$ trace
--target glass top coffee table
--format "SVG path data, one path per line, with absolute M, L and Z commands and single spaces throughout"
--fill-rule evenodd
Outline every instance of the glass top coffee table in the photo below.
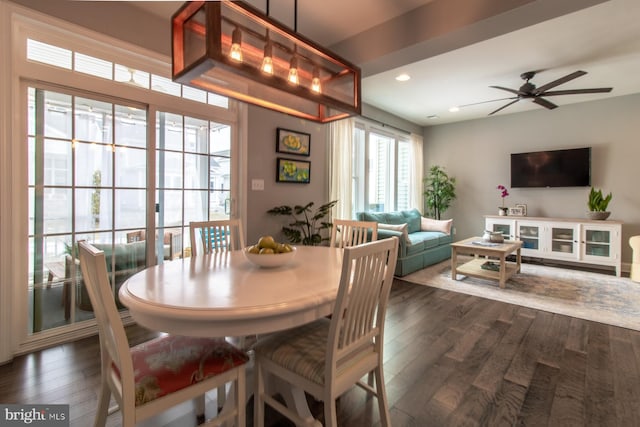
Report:
M 515 274 L 520 272 L 521 264 L 521 253 L 522 241 L 505 241 L 501 243 L 484 242 L 481 237 L 472 237 L 467 239 L 457 242 L 451 244 L 452 251 L 451 266 L 451 276 L 453 280 L 457 280 L 458 274 L 498 281 L 500 288 L 504 288 L 507 280 Z M 459 266 L 457 258 L 458 254 L 474 255 L 474 259 Z M 516 262 L 507 262 L 506 257 L 514 252 L 516 256 Z

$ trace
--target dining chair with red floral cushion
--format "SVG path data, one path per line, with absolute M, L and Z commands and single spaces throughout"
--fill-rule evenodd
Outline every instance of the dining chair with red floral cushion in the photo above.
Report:
M 232 382 L 234 396 L 217 416 L 201 425 L 214 426 L 233 420 L 236 426 L 245 426 L 245 409 L 242 404 L 245 400 L 245 366 L 249 356 L 222 339 L 166 335 L 130 348 L 122 321 L 115 303 L 107 272 L 104 252 L 84 241 L 78 241 L 81 271 L 95 312 L 99 332 L 101 355 L 101 382 L 99 399 L 94 426 L 104 426 L 108 415 L 110 398 L 113 394 L 121 412 L 123 427 L 131 427 L 143 420 L 159 414 L 176 405 L 189 400 L 195 400 L 198 422 L 203 421 L 205 392 Z

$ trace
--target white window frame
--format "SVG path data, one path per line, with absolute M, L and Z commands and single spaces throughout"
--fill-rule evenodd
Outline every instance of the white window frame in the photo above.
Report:
M 241 189 L 246 181 L 246 175 L 247 111 L 245 106 L 230 100 L 228 109 L 187 99 L 173 97 L 157 92 L 35 62 L 26 60 L 26 39 L 31 38 L 121 64 L 162 76 L 170 76 L 170 58 L 67 22 L 0 0 L 0 48 L 6 53 L 0 65 L 0 107 L 0 232 L 3 237 L 0 241 L 0 336 L 0 363 L 10 360 L 15 355 L 26 353 L 47 346 L 97 333 L 95 322 L 74 324 L 63 332 L 52 330 L 27 336 L 25 309 L 27 305 L 25 288 L 26 252 L 28 229 L 26 218 L 28 214 L 27 170 L 25 160 L 27 156 L 27 144 L 18 143 L 26 140 L 26 114 L 27 104 L 26 89 L 31 81 L 41 81 L 54 85 L 126 99 L 135 99 L 149 106 L 149 117 L 155 117 L 157 110 L 176 111 L 177 105 L 181 114 L 202 117 L 204 112 L 214 112 L 208 119 L 234 125 L 238 145 L 233 160 L 235 169 L 238 173 L 233 192 L 237 198 L 233 204 L 234 216 L 246 210 L 246 199 Z M 148 209 L 148 224 L 154 224 L 154 209 Z M 150 140 L 155 141 L 155 126 L 149 126 Z M 155 162 L 148 162 L 148 168 L 155 171 Z M 155 192 L 149 191 L 151 201 Z
M 385 207 L 384 211 L 397 211 L 398 201 L 398 148 L 400 142 L 406 143 L 410 143 L 410 135 L 404 132 L 387 127 L 383 127 L 375 123 L 360 119 L 355 120 L 354 132 L 364 132 L 364 140 L 362 146 L 357 145 L 355 134 L 354 138 L 353 163 L 354 161 L 353 173 L 353 198 L 354 202 L 353 209 L 353 216 L 355 219 L 355 212 L 369 210 L 370 202 L 369 198 L 370 166 L 367 160 L 369 157 L 370 135 L 373 133 L 393 140 L 390 149 L 390 155 L 393 161 L 391 165 L 392 170 L 388 175 L 391 179 L 387 181 L 385 190 L 387 200 L 393 205 L 390 207 Z

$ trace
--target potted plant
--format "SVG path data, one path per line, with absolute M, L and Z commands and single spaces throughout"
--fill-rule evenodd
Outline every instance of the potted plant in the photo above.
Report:
M 588 205 L 589 211 L 587 214 L 587 218 L 595 220 L 604 220 L 609 217 L 610 213 L 607 209 L 608 205 L 613 197 L 611 191 L 607 196 L 603 196 L 602 189 L 595 190 L 592 186 L 588 198 Z
M 298 205 L 292 207 L 283 205 L 272 208 L 267 213 L 275 215 L 291 216 L 292 222 L 282 227 L 282 231 L 291 243 L 300 243 L 306 246 L 317 246 L 330 239 L 322 235 L 323 230 L 330 230 L 333 224 L 329 221 L 322 221 L 322 219 L 328 215 L 337 202 L 337 200 L 319 206 L 315 211 L 311 210 L 315 203 L 311 202 L 304 206 Z
M 435 219 L 440 220 L 443 213 L 448 209 L 452 202 L 456 198 L 455 189 L 456 181 L 454 177 L 449 177 L 442 167 L 435 165 L 430 168 L 429 173 L 423 180 L 425 187 L 424 195 L 427 210 L 425 214 Z

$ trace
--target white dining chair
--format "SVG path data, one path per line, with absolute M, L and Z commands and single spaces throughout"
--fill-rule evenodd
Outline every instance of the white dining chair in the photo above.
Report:
M 331 319 L 323 318 L 302 326 L 270 335 L 258 341 L 254 347 L 255 353 L 254 426 L 264 427 L 265 403 L 297 424 L 309 424 L 308 420 L 303 419 L 266 392 L 265 383 L 272 375 L 311 394 L 317 399 L 324 401 L 324 420 L 326 426 L 336 427 L 337 423 L 335 400 L 355 384 L 377 396 L 381 425 L 390 426 L 390 419 L 383 375 L 383 348 L 385 315 L 397 257 L 398 237 L 344 248 L 340 283 Z M 360 378 L 374 371 L 375 387 L 363 382 Z
M 191 254 L 192 257 L 198 256 L 198 246 L 203 249 L 202 253 L 206 255 L 215 252 L 224 252 L 241 249 L 244 245 L 244 239 L 242 225 L 240 219 L 231 219 L 227 220 L 198 221 L 189 223 L 190 232 Z M 246 337 L 229 337 L 234 339 L 239 348 L 246 349 L 247 345 Z M 225 401 L 224 387 L 218 388 L 218 402 L 219 406 L 223 405 Z
M 190 231 L 191 253 L 192 256 L 197 256 L 198 247 L 202 247 L 204 255 L 213 252 L 222 252 L 241 249 L 244 245 L 244 239 L 242 225 L 239 219 L 231 219 L 227 220 L 219 220 L 207 221 L 189 222 Z
M 330 247 L 336 247 L 343 248 L 358 245 L 370 241 L 377 241 L 378 223 L 374 221 L 363 221 L 339 219 L 334 219 L 330 237 Z
M 201 425 L 214 426 L 233 420 L 236 426 L 245 426 L 245 408 L 235 402 L 244 402 L 245 386 L 245 364 L 249 357 L 223 339 L 200 338 L 166 335 L 130 348 L 122 321 L 117 309 L 108 277 L 104 252 L 84 241 L 78 241 L 81 272 L 95 313 L 99 331 L 101 358 L 101 380 L 98 404 L 94 426 L 104 426 L 109 412 L 109 398 L 113 395 L 121 412 L 123 427 L 132 427 L 142 420 L 156 415 L 180 403 L 195 399 L 198 422 L 202 422 L 204 417 L 205 392 L 232 383 L 234 392 L 234 399 L 227 399 L 234 407 L 227 406 L 213 419 Z

